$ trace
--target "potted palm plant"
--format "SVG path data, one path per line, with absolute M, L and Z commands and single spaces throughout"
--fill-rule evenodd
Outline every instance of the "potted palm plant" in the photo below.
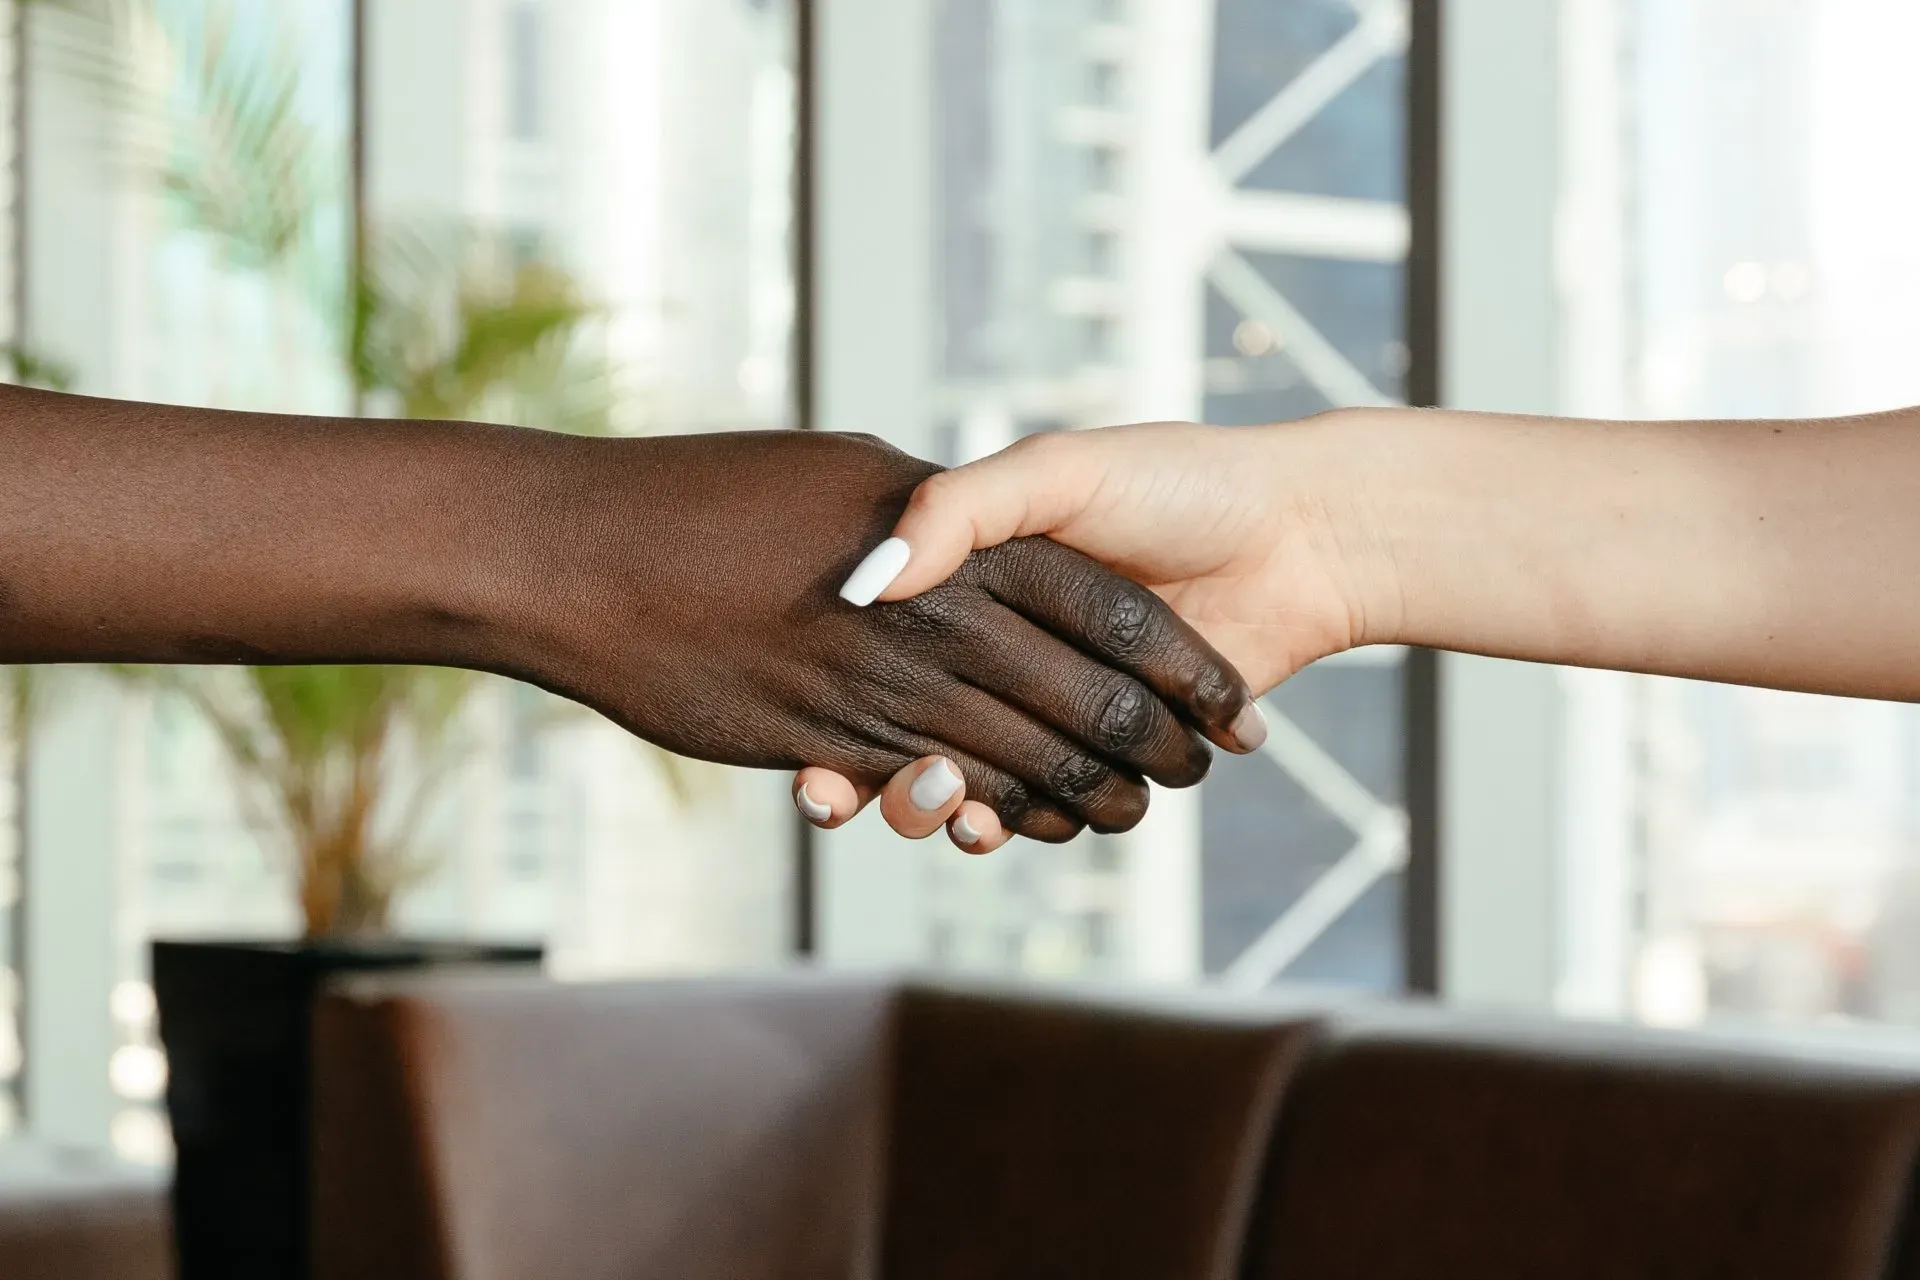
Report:
M 156 941 L 151 955 L 176 1152 L 175 1231 L 183 1277 L 296 1275 L 303 1269 L 308 1145 L 306 1093 L 309 1009 L 318 985 L 341 971 L 443 964 L 538 962 L 540 948 L 408 941 L 390 935 L 394 899 L 432 860 L 421 831 L 464 756 L 463 714 L 491 678 L 450 670 L 363 666 L 149 670 L 122 673 L 196 707 L 214 732 L 251 825 L 283 844 L 295 871 L 304 935 L 297 941 Z M 115 150 L 189 230 L 207 238 L 230 268 L 257 274 L 305 298 L 336 334 L 342 369 L 361 406 L 410 418 L 479 419 L 586 434 L 615 428 L 615 372 L 596 345 L 599 316 L 566 272 L 528 245 L 473 227 L 385 227 L 343 252 L 340 234 L 344 164 L 301 115 L 301 65 L 288 44 L 236 31 L 220 0 L 39 0 L 59 26 L 52 43 L 70 73 L 99 88 L 116 119 Z

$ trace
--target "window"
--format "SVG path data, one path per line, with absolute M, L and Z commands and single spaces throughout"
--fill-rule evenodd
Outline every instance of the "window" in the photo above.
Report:
M 1405 10 L 1398 4 L 1263 4 L 1253 0 L 1223 0 L 1215 6 L 1215 45 L 1210 114 L 1214 165 L 1227 181 L 1230 231 L 1207 271 L 1205 320 L 1206 420 L 1223 424 L 1278 422 L 1346 404 L 1394 400 L 1403 395 L 1406 225 L 1401 178 L 1406 165 Z M 1202 834 L 1205 967 L 1234 985 L 1258 987 L 1283 978 L 1395 991 L 1405 983 L 1401 873 L 1407 854 L 1401 778 L 1405 766 L 1401 654 L 1362 650 L 1315 666 L 1288 681 L 1268 699 L 1274 733 L 1256 757 L 1219 757 L 1205 787 Z M 1340 233 L 1317 242 L 1300 234 L 1307 210 L 1320 210 Z
M 509 83 L 507 98 L 510 137 L 517 142 L 534 142 L 540 138 L 543 123 L 542 98 L 544 79 L 542 74 L 543 46 L 543 16 L 539 3 L 521 2 L 509 8 L 506 49 Z
M 1404 314 L 1407 8 L 1396 0 L 1273 4 L 1262 0 L 933 0 L 925 40 L 933 60 L 931 214 L 926 239 L 873 269 L 909 279 L 930 268 L 929 298 L 903 292 L 886 336 L 904 344 L 926 334 L 928 423 L 911 422 L 908 405 L 876 415 L 906 448 L 940 446 L 956 461 L 1000 448 L 1037 423 L 1068 430 L 1169 416 L 1251 424 L 1399 397 L 1408 362 Z M 1405 984 L 1400 868 L 1406 859 L 1401 655 L 1369 652 L 1293 680 L 1271 702 L 1277 732 L 1258 759 L 1218 758 L 1202 794 L 1158 792 L 1146 824 L 1121 838 L 1086 837 L 1060 849 L 1015 844 L 987 859 L 957 859 L 945 848 L 901 847 L 871 854 L 911 866 L 911 875 L 869 864 L 828 875 L 829 949 L 848 953 L 1045 975 L 1096 974 L 1230 982 L 1248 988 L 1302 976 L 1388 990 Z M 834 154 L 897 155 L 913 142 L 877 134 Z M 926 195 L 875 172 L 903 208 Z M 895 64 L 914 49 L 899 35 L 885 51 Z M 873 22 L 845 40 L 875 39 Z
M 1584 233 L 1625 247 L 1617 282 L 1576 271 L 1570 305 L 1585 319 L 1613 317 L 1619 343 L 1587 342 L 1575 370 L 1587 390 L 1573 409 L 1654 418 L 1844 414 L 1920 403 L 1920 377 L 1909 354 L 1920 341 L 1920 186 L 1906 157 L 1920 96 L 1909 66 L 1920 49 L 1920 19 L 1911 6 L 1867 0 L 1619 0 L 1591 6 L 1618 38 L 1572 44 L 1573 108 L 1582 114 L 1568 166 L 1586 186 L 1579 205 Z M 1805 1024 L 1920 1023 L 1920 711 L 1904 706 L 1576 672 L 1571 733 L 1578 758 L 1618 764 L 1586 769 L 1570 781 L 1575 812 L 1625 817 L 1592 825 L 1570 850 L 1573 875 L 1610 888 L 1571 905 L 1594 921 L 1620 1010 L 1665 1025 L 1734 1018 Z
M 467 3 L 463 0 L 231 0 L 150 0 L 171 51 L 214 49 L 297 107 L 272 137 L 275 191 L 302 220 L 298 261 L 227 252 L 226 228 L 169 201 L 166 184 L 101 143 L 128 129 L 165 136 L 207 82 L 187 55 L 140 69 L 177 78 L 139 121 L 74 67 L 73 48 L 103 32 L 52 5 L 35 7 L 31 128 L 22 165 L 33 293 L 25 310 L 28 347 L 71 369 L 79 392 L 304 413 L 346 413 L 355 403 L 335 328 L 357 212 L 365 213 L 367 269 L 407 283 L 397 302 L 445 319 L 454 304 L 533 268 L 564 274 L 600 307 L 569 339 L 593 395 L 491 397 L 461 411 L 557 429 L 700 430 L 791 426 L 793 18 L 788 4 L 699 0 Z M 27 788 L 14 786 L 17 734 L 0 743 L 0 819 L 43 796 L 26 861 L 37 876 L 25 910 L 52 913 L 28 933 L 62 942 L 59 963 L 27 968 L 27 1102 L 33 1123 L 51 1138 L 167 1159 L 146 949 L 154 936 L 288 936 L 300 927 L 283 834 L 248 812 L 208 725 L 185 698 L 97 673 L 78 673 L 36 726 Z M 736 969 L 772 964 L 787 952 L 794 817 L 781 778 L 679 764 L 544 694 L 488 678 L 461 703 L 459 764 L 428 809 L 422 878 L 398 903 L 396 928 L 413 934 L 544 940 L 563 974 Z M 365 15 L 365 172 L 352 183 L 354 11 Z M 18 1078 L 17 983 L 0 968 L 0 1082 Z M 11 822 L 0 824 L 0 891 L 11 891 L 19 845 Z M 359 395 L 370 414 L 401 412 L 400 393 L 375 386 Z

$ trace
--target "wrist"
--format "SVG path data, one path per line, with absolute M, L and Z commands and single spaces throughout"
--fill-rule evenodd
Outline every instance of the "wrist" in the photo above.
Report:
M 616 606 L 609 598 L 612 583 L 620 583 L 624 626 L 637 634 L 645 629 L 643 606 L 656 595 L 636 585 L 647 582 L 661 558 L 634 556 L 634 526 L 647 524 L 651 512 L 627 490 L 622 501 L 604 501 L 607 489 L 650 442 L 578 438 L 528 430 L 476 439 L 470 457 L 441 485 L 439 515 L 430 522 L 438 550 L 428 554 L 413 587 L 427 617 L 438 620 L 430 642 L 445 652 L 439 661 L 498 672 L 564 692 L 573 692 L 579 670 L 594 659 L 588 619 Z
M 1407 572 L 1421 539 L 1419 526 L 1433 500 L 1418 490 L 1432 481 L 1416 456 L 1426 413 L 1402 408 L 1335 409 L 1304 419 L 1263 428 L 1273 491 L 1281 495 L 1283 518 L 1304 553 L 1320 566 L 1347 613 L 1348 646 L 1412 643 Z
M 1567 627 L 1592 609 L 1583 586 L 1597 579 L 1582 568 L 1593 552 L 1594 509 L 1585 504 L 1589 487 L 1605 491 L 1598 508 L 1616 516 L 1628 503 L 1656 511 L 1663 501 L 1630 468 L 1610 475 L 1580 445 L 1598 438 L 1579 424 L 1498 414 L 1389 407 L 1345 410 L 1326 415 L 1325 434 L 1340 442 L 1339 531 L 1353 568 L 1353 589 L 1367 644 L 1387 643 L 1532 658 L 1561 652 Z

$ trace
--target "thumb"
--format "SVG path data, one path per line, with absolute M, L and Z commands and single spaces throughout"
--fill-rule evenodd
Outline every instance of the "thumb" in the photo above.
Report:
M 1088 448 L 1071 433 L 1031 437 L 987 458 L 931 476 L 918 486 L 890 537 L 861 562 L 842 589 L 842 597 L 857 605 L 909 598 L 943 582 L 974 552 L 1014 538 L 1050 533 L 1066 525 L 1085 508 L 1099 478 L 1084 456 Z

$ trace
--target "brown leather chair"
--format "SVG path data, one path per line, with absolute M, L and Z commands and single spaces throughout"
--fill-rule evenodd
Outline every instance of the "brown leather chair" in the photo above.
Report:
M 317 1280 L 1079 1280 L 1273 1280 L 1696 1277 L 1920 1280 L 1910 1233 L 1920 1132 L 1920 1057 L 1877 1063 L 1687 1037 L 1553 1025 L 1482 1026 L 1431 1010 L 1242 1007 L 1102 1001 L 1080 996 L 810 979 L 569 987 L 494 979 L 401 979 L 347 986 L 323 1002 L 317 1034 Z
M 343 987 L 319 1009 L 316 1046 L 316 1280 L 800 1280 L 1093 1277 L 1109 1280 L 1231 1280 L 1278 1100 L 1315 1026 L 1296 1016 L 839 981 L 561 986 L 507 979 L 366 980 Z
M 314 1274 L 317 1280 L 623 1280 L 657 1276 L 686 1280 L 823 1279 L 863 1275 L 873 1255 L 892 993 L 860 984 L 644 984 L 567 986 L 479 978 L 353 985 L 321 1003 L 316 1022 Z
M 158 1172 L 131 1168 L 99 1152 L 65 1149 L 16 1135 L 0 1143 L 0 1280 L 165 1280 L 173 1275 L 167 1200 L 163 1178 Z
M 1316 1032 L 1316 1023 L 1282 1010 L 1222 1010 L 909 986 L 898 998 L 882 1276 L 904 1280 L 1016 1280 L 1077 1276 L 1110 1280 L 1228 1280 L 1235 1275 L 1266 1142 L 1287 1079 Z
M 1534 1028 L 1481 1026 L 1425 1013 L 1376 1014 L 1353 1020 L 1321 1042 L 1290 1091 L 1250 1243 L 1249 1280 L 1437 1280 L 1536 1277 L 1575 1280 L 1627 1277 L 1849 1280 L 1920 1274 L 1903 1234 L 1911 1214 L 1920 1125 L 1920 1072 L 1913 1063 L 1883 1065 L 1678 1037 L 1543 1024 Z

